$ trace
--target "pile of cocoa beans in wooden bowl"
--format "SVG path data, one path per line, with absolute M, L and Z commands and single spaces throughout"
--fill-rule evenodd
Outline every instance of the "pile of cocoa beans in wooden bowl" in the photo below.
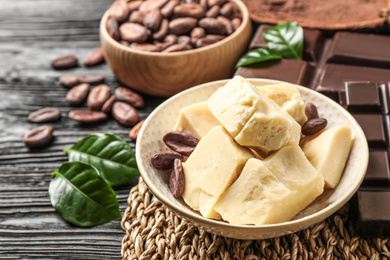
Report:
M 100 27 L 100 36 L 107 63 L 118 78 L 125 84 L 132 88 L 144 93 L 162 96 L 170 96 L 190 87 L 210 81 L 231 77 L 235 64 L 246 49 L 250 39 L 251 31 L 251 26 L 248 12 L 245 5 L 239 0 L 116 0 L 103 16 Z

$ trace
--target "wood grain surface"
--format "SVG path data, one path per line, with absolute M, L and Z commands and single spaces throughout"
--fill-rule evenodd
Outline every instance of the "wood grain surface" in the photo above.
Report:
M 134 149 L 135 143 L 129 140 L 128 133 L 131 128 L 121 126 L 110 116 L 107 121 L 93 125 L 85 126 L 67 118 L 68 112 L 73 109 L 65 100 L 67 90 L 57 82 L 58 77 L 65 74 L 87 75 L 92 74 L 100 74 L 106 76 L 106 82 L 113 90 L 120 85 L 106 64 L 88 68 L 81 66 L 67 71 L 55 71 L 50 66 L 50 61 L 57 56 L 65 54 L 75 54 L 81 62 L 87 52 L 100 45 L 98 31 L 100 18 L 113 0 L 22 0 L 16 1 L 0 0 L 0 259 L 121 259 L 121 240 L 125 234 L 120 225 L 119 220 L 91 228 L 79 228 L 64 221 L 51 205 L 48 194 L 48 187 L 52 177 L 50 173 L 58 168 L 68 158 L 62 151 L 88 134 L 98 132 L 111 132 L 123 137 Z M 49 106 L 60 108 L 62 115 L 61 121 L 50 123 L 54 128 L 54 140 L 43 148 L 28 149 L 22 141 L 23 135 L 29 130 L 39 125 L 27 121 L 28 114 L 38 109 Z M 131 187 L 136 184 L 137 179 L 128 184 L 115 189 L 122 215 L 127 205 L 126 201 Z M 144 95 L 146 106 L 139 111 L 141 121 L 164 99 Z M 80 107 L 86 107 L 85 103 Z

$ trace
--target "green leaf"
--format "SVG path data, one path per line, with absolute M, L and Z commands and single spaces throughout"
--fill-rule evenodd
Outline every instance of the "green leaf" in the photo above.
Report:
M 97 168 L 100 175 L 110 186 L 115 187 L 126 183 L 139 175 L 139 171 L 136 162 L 135 155 L 133 151 L 126 141 L 115 135 L 107 133 L 103 134 L 98 133 L 87 136 L 65 151 L 68 155 L 70 161 L 80 161 L 92 165 Z
M 236 68 L 253 64 L 270 60 L 278 60 L 282 59 L 282 56 L 278 54 L 278 53 L 267 48 L 258 48 L 250 51 L 240 58 L 235 67 Z
M 52 173 L 54 177 L 51 182 L 49 188 L 49 194 L 52 205 L 62 216 L 66 220 L 78 226 L 91 226 L 98 225 L 121 218 L 118 202 L 114 191 L 99 175 L 96 168 L 87 164 L 79 162 L 66 162 L 57 170 Z
M 274 27 L 264 32 L 264 38 L 267 42 L 268 48 L 280 54 L 284 58 L 302 60 L 303 48 L 303 30 L 301 26 L 299 26 L 297 22 L 288 22 L 290 23 L 281 24 Z

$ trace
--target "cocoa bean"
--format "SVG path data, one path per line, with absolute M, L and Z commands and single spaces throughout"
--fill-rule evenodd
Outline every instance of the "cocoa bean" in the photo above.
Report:
M 59 78 L 59 83 L 65 87 L 70 88 L 71 88 L 79 84 L 80 82 L 79 77 L 75 75 L 64 75 Z
M 142 126 L 145 121 L 146 120 L 143 120 L 139 122 L 130 130 L 129 134 L 129 138 L 135 142 L 138 137 L 139 132 Z
M 163 138 L 164 143 L 172 150 L 189 157 L 197 145 L 199 141 L 198 139 L 188 134 L 176 131 L 171 131 L 164 135 Z
M 131 12 L 132 12 L 139 9 L 139 6 L 144 2 L 141 0 L 137 0 L 135 1 L 128 1 L 127 3 L 127 7 L 130 13 Z
M 182 163 L 180 159 L 175 159 L 174 162 L 173 167 L 170 174 L 169 183 L 169 187 L 171 192 L 174 197 L 181 197 L 184 191 L 185 182 L 185 178 L 183 170 Z
M 204 47 L 217 42 L 225 38 L 225 36 L 219 35 L 206 35 L 206 37 L 199 39 L 196 42 L 196 47 L 199 48 Z
M 119 26 L 118 22 L 115 18 L 111 17 L 110 16 L 107 20 L 106 27 L 107 32 L 114 40 L 118 41 L 120 39 L 119 30 Z
M 199 21 L 199 26 L 205 29 L 206 33 L 211 34 L 223 34 L 221 35 L 227 34 L 226 27 L 224 23 L 219 20 L 215 18 L 209 18 L 207 17 L 200 20 Z
M 87 53 L 83 60 L 83 64 L 88 67 L 94 66 L 104 62 L 104 54 L 103 49 L 102 47 L 99 47 L 95 48 L 91 51 Z M 118 0 L 116 1 L 120 1 L 122 0 Z
M 188 44 L 177 43 L 179 44 L 174 44 L 162 50 L 161 52 L 165 53 L 181 51 L 188 50 L 192 49 L 192 46 Z
M 106 101 L 111 95 L 111 92 L 110 87 L 104 84 L 102 84 L 93 88 L 90 93 L 87 100 L 87 104 L 90 109 L 96 111 L 100 111 L 103 105 Z
M 159 47 L 153 44 L 147 43 L 133 43 L 129 46 L 132 48 L 138 50 L 150 52 L 158 52 L 160 50 Z
M 94 123 L 107 119 L 107 114 L 99 111 L 81 110 L 74 110 L 69 112 L 68 117 L 69 118 L 73 120 L 77 121 L 81 123 L 91 124 Z
M 220 11 L 220 7 L 218 5 L 214 5 L 216 6 L 212 6 L 206 13 L 205 16 L 207 17 L 214 18 L 218 16 Z
M 189 36 L 185 35 L 182 35 L 178 37 L 178 43 L 181 44 L 186 45 L 191 44 L 191 38 Z
M 143 26 L 139 24 L 135 23 L 127 22 L 122 24 L 119 28 L 119 33 L 121 37 L 121 39 L 131 42 L 143 43 L 144 42 L 148 39 L 148 34 L 147 29 Z
M 228 35 L 232 34 L 234 31 L 235 30 L 229 19 L 223 16 L 219 16 L 218 15 L 217 20 L 223 23 L 225 27 L 226 33 Z
M 59 109 L 57 108 L 52 107 L 48 107 L 46 108 L 40 109 L 29 114 L 28 119 L 28 121 L 36 123 L 41 123 L 55 121 L 59 120 L 61 117 L 61 113 Z
M 120 43 L 125 46 L 130 47 L 130 43 L 127 41 L 121 40 Z
M 116 101 L 117 100 L 115 95 L 112 95 L 111 97 L 107 99 L 107 100 L 103 105 L 101 111 L 105 113 L 110 113 L 112 111 L 112 107 L 113 105 Z
M 199 19 L 204 17 L 205 16 L 205 12 L 203 8 L 200 4 L 188 3 L 183 3 L 174 7 L 173 12 L 174 17 L 190 17 Z
M 321 130 L 325 128 L 327 124 L 327 120 L 324 118 L 312 118 L 304 123 L 302 127 L 302 134 L 307 135 L 311 135 L 316 133 Z
M 143 24 L 144 16 L 145 18 L 146 13 L 139 11 L 135 11 L 131 13 L 129 18 L 129 22 L 141 24 Z
M 129 16 L 129 10 L 127 4 L 124 0 L 115 0 L 109 9 L 109 15 L 118 21 L 122 22 L 127 20 Z
M 221 6 L 220 13 L 222 16 L 230 18 L 234 13 L 235 11 L 235 7 L 233 3 L 229 2 L 225 3 L 222 7 Z
M 190 36 L 191 38 L 195 38 L 197 39 L 205 37 L 206 33 L 204 29 L 201 27 L 196 27 L 191 31 Z
M 208 0 L 208 6 L 212 6 L 217 5 L 221 6 L 228 1 L 226 0 Z
M 115 119 L 121 124 L 125 126 L 132 126 L 134 125 L 138 122 L 139 118 L 137 110 L 129 104 L 124 102 L 118 101 L 116 102 L 115 102 L 112 108 L 112 114 Z
M 312 103 L 310 102 L 305 105 L 305 113 L 309 121 L 311 119 L 317 118 L 319 117 L 317 107 Z
M 144 16 L 143 23 L 145 27 L 153 31 L 157 31 L 159 29 L 163 16 L 162 18 L 161 12 L 157 9 L 155 9 L 150 11 Z
M 145 1 L 140 5 L 139 10 L 143 12 L 148 12 L 154 9 L 160 9 L 169 1 L 167 0 L 149 0 Z
M 80 104 L 85 100 L 88 95 L 90 88 L 90 84 L 86 83 L 84 83 L 76 86 L 69 90 L 66 95 L 66 100 L 70 105 L 75 106 Z
M 173 166 L 175 158 L 176 159 L 183 160 L 183 155 L 182 155 L 178 153 L 172 153 L 167 152 L 163 153 L 158 153 L 154 155 L 151 159 L 151 163 L 155 168 L 160 169 L 166 170 L 167 169 L 171 169 Z
M 206 0 L 200 0 L 199 3 L 201 5 L 205 12 L 208 10 L 208 1 Z
M 168 17 L 172 16 L 174 7 L 178 5 L 179 3 L 179 1 L 177 0 L 172 0 L 167 3 L 161 8 L 161 13 L 164 18 L 170 18 Z
M 115 89 L 115 95 L 119 101 L 123 101 L 131 105 L 136 108 L 140 108 L 144 106 L 144 100 L 141 95 L 127 88 L 123 87 L 119 87 Z
M 233 18 L 231 21 L 232 24 L 235 30 L 236 30 L 240 27 L 241 23 L 242 22 L 240 18 Z
M 169 23 L 168 19 L 163 19 L 161 22 L 159 30 L 157 31 L 153 34 L 153 38 L 156 40 L 161 40 L 167 35 L 169 27 Z
M 105 81 L 105 77 L 102 75 L 82 75 L 84 76 L 79 76 L 79 79 L 81 83 L 96 84 L 97 84 L 101 83 Z
M 169 33 L 171 34 L 180 35 L 189 33 L 197 24 L 197 19 L 189 17 L 185 17 L 187 18 L 177 18 L 169 22 Z
M 56 58 L 51 61 L 51 66 L 55 69 L 60 70 L 73 68 L 78 66 L 78 60 L 76 56 L 72 55 L 64 55 Z
M 52 140 L 52 137 L 53 127 L 48 125 L 44 125 L 33 129 L 26 133 L 23 138 L 23 142 L 29 147 L 32 148 L 36 147 L 40 147 L 48 143 Z

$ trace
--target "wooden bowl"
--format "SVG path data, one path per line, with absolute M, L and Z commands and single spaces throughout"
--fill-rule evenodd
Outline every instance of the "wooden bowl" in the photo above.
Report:
M 149 115 L 139 133 L 136 146 L 136 160 L 142 177 L 151 192 L 163 203 L 178 215 L 195 225 L 218 235 L 239 239 L 263 239 L 285 235 L 304 229 L 321 221 L 328 217 L 339 209 L 349 200 L 359 187 L 365 175 L 368 163 L 368 146 L 366 138 L 361 128 L 353 116 L 338 104 L 325 96 L 308 88 L 297 86 L 305 103 L 312 102 L 318 106 L 320 116 L 328 120 L 328 128 L 338 125 L 345 124 L 351 127 L 352 135 L 354 140 L 349 158 L 340 181 L 336 188 L 327 190 L 313 202 L 290 221 L 280 223 L 257 226 L 253 225 L 236 225 L 221 221 L 206 218 L 187 206 L 183 200 L 174 198 L 168 187 L 167 180 L 167 171 L 158 170 L 151 165 L 150 158 L 157 153 L 170 151 L 162 140 L 163 135 L 172 130 L 177 119 L 180 109 L 189 105 L 205 101 L 220 87 L 226 84 L 227 80 L 220 80 L 191 88 L 168 99 Z M 249 79 L 254 85 L 258 86 L 281 83 L 281 81 L 262 79 Z
M 100 27 L 100 38 L 101 44 L 104 50 L 106 61 L 117 78 L 123 83 L 129 87 L 143 93 L 161 96 L 169 96 L 199 84 L 215 80 L 228 78 L 232 76 L 236 62 L 245 52 L 251 36 L 251 22 L 249 17 L 249 13 L 245 5 L 239 0 L 230 0 L 237 5 L 242 14 L 243 19 L 241 25 L 235 32 L 224 39 L 214 44 L 201 48 L 185 51 L 170 53 L 158 53 L 135 50 L 125 46 L 116 41 L 107 33 L 106 24 L 109 15 L 107 11 L 101 20 Z

